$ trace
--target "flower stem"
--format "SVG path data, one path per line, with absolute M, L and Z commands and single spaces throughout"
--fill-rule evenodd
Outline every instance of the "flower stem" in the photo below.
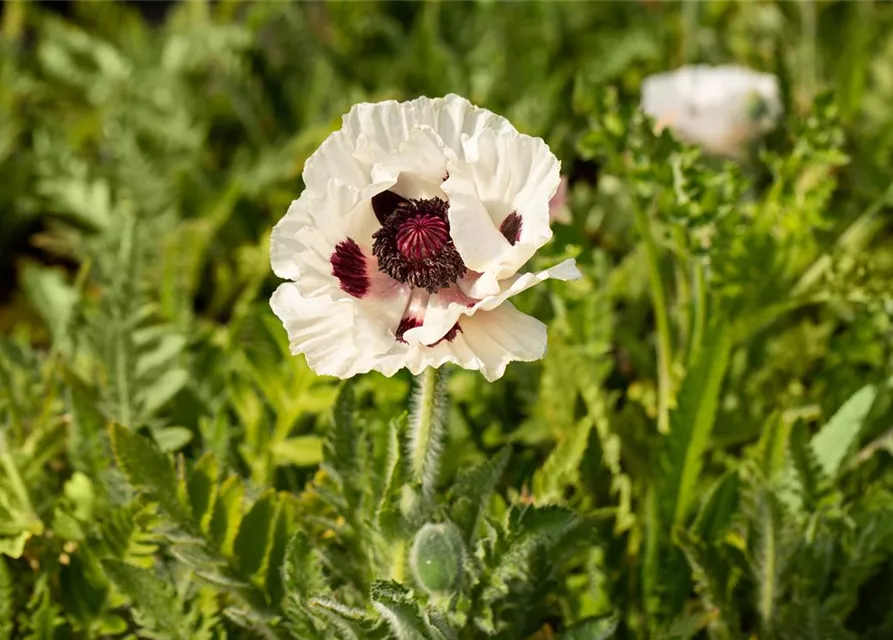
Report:
M 412 409 L 409 422 L 408 456 L 412 480 L 422 486 L 422 495 L 425 499 L 433 493 L 439 469 L 440 457 L 442 450 L 445 421 L 446 385 L 445 376 L 441 369 L 429 367 L 416 378 Z
M 642 237 L 651 288 L 651 294 L 657 334 L 658 398 L 658 430 L 662 433 L 669 433 L 669 412 L 672 401 L 671 345 L 669 321 L 663 284 L 660 272 L 658 251 L 651 229 L 647 214 L 633 197 L 633 207 L 636 224 Z

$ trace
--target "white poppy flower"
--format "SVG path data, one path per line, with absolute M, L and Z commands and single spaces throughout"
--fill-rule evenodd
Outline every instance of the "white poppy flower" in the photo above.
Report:
M 782 111 L 777 78 L 772 74 L 761 73 L 739 66 L 716 66 L 697 65 L 683 67 L 675 71 L 653 75 L 645 79 L 642 88 L 642 109 L 656 119 L 658 128 L 669 126 L 681 140 L 699 145 L 708 152 L 718 155 L 733 156 L 739 155 L 748 143 L 774 126 Z
M 303 354 L 315 372 L 344 378 L 375 369 L 389 376 L 405 366 L 413 373 L 449 362 L 481 372 L 490 381 L 502 376 L 508 362 L 539 360 L 546 349 L 546 329 L 542 322 L 518 311 L 507 299 L 548 278 L 575 279 L 580 275 L 572 259 L 539 273 L 516 273 L 550 237 L 549 202 L 559 185 L 559 162 L 542 139 L 519 134 L 507 120 L 452 94 L 443 98 L 355 105 L 343 119 L 342 128 L 329 136 L 306 162 L 303 175 L 306 188 L 271 233 L 271 262 L 275 274 L 290 281 L 279 286 L 270 303 L 288 332 L 292 354 Z

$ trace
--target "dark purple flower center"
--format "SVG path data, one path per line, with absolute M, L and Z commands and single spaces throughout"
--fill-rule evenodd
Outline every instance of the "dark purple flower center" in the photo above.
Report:
M 377 256 L 379 270 L 396 280 L 434 293 L 460 279 L 467 270 L 449 234 L 448 203 L 438 198 L 409 200 L 389 191 L 373 196 L 372 203 L 374 212 L 382 226 L 373 236 L 373 255 Z
M 410 260 L 419 261 L 430 256 L 437 255 L 450 239 L 446 221 L 440 217 L 429 215 L 422 215 L 417 217 L 409 219 L 402 223 L 397 232 L 396 239 L 398 249 L 403 256 Z

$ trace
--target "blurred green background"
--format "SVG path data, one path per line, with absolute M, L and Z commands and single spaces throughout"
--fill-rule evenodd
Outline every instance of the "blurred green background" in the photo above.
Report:
M 5 1 L 0 36 L 0 566 L 0 638 L 104 637 L 519 638 L 892 638 L 893 574 L 890 203 L 893 196 L 893 5 L 885 2 L 228 2 L 43 4 Z M 300 192 L 303 163 L 355 102 L 443 95 L 450 91 L 503 115 L 524 133 L 543 137 L 562 162 L 572 219 L 534 261 L 538 267 L 574 255 L 586 274 L 578 284 L 544 285 L 523 295 L 519 306 L 550 323 L 550 352 L 541 364 L 512 364 L 504 380 L 485 386 L 476 372 L 452 372 L 446 446 L 430 521 L 455 519 L 463 471 L 509 450 L 511 457 L 480 511 L 489 524 L 463 542 L 480 562 L 451 604 L 423 592 L 375 591 L 376 579 L 413 583 L 390 559 L 402 555 L 419 523 L 387 524 L 377 506 L 400 502 L 387 448 L 407 404 L 411 376 L 364 375 L 350 387 L 357 423 L 331 418 L 341 387 L 288 354 L 286 334 L 266 303 L 277 284 L 268 264 L 269 231 Z M 739 63 L 780 77 L 786 120 L 742 163 L 723 163 L 651 133 L 637 108 L 643 78 L 689 63 Z M 252 507 L 250 525 L 215 538 L 216 514 L 240 486 Z M 421 620 L 446 610 L 454 634 L 396 627 L 380 608 Z M 655 288 L 664 291 L 671 360 L 664 372 L 657 367 Z M 674 391 L 669 435 L 658 430 L 660 376 Z M 302 541 L 285 561 L 285 539 L 298 532 Z M 710 248 L 696 244 L 705 228 L 716 237 Z M 646 202 L 652 226 L 635 223 Z M 653 241 L 658 270 L 650 271 L 648 242 Z M 294 575 L 314 558 L 317 573 Z

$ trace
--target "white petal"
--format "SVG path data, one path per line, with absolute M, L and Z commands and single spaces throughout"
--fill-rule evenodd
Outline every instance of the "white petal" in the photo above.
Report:
M 474 106 L 467 99 L 451 94 L 441 98 L 421 97 L 408 102 L 387 101 L 376 103 L 363 103 L 355 105 L 343 119 L 343 127 L 354 138 L 364 134 L 387 152 L 395 150 L 407 140 L 413 129 L 419 126 L 427 126 L 436 132 L 445 145 L 461 157 L 464 152 L 461 142 L 462 135 L 474 136 L 484 129 L 490 129 L 501 132 L 515 131 L 514 127 L 504 118 L 484 109 Z
M 368 167 L 354 157 L 356 145 L 355 137 L 342 129 L 331 134 L 327 138 L 313 154 L 306 160 L 303 172 L 303 179 L 307 188 L 323 192 L 329 180 L 336 178 L 356 189 L 361 190 L 370 184 L 371 180 Z
M 486 130 L 472 138 L 464 138 L 465 162 L 457 160 L 448 162 L 449 178 L 442 186 L 450 199 L 451 235 L 460 254 L 471 269 L 484 273 L 491 272 L 496 279 L 512 276 L 544 244 L 551 238 L 549 204 L 560 184 L 560 163 L 541 139 L 514 133 L 500 133 Z M 503 235 L 502 226 L 513 212 L 520 217 L 520 235 L 511 242 Z
M 472 304 L 463 296 L 458 295 L 455 289 L 451 288 L 430 296 L 421 326 L 411 329 L 404 334 L 404 339 L 409 343 L 431 344 L 443 337 L 457 321 L 462 327 L 466 321 L 462 316 L 471 316 L 480 311 L 489 311 L 497 308 L 509 298 L 528 289 L 545 280 L 553 278 L 565 281 L 578 279 L 581 275 L 573 259 L 569 259 L 553 267 L 537 273 L 526 273 L 515 277 L 501 283 L 502 289 L 498 294 L 486 297 Z
M 538 320 L 517 310 L 510 302 L 504 302 L 493 310 L 479 313 L 461 320 L 462 336 L 467 346 L 475 355 L 479 363 L 479 368 L 486 379 L 492 381 L 502 377 L 509 362 L 514 361 L 530 362 L 540 359 L 545 355 L 547 340 L 546 326 Z
M 548 279 L 555 279 L 566 281 L 578 279 L 582 276 L 573 259 L 568 259 L 548 269 L 536 273 L 528 272 L 500 283 L 503 288 L 499 294 L 482 300 L 465 312 L 471 314 L 478 310 L 491 310 L 509 298 L 522 292 Z
M 271 259 L 272 269 L 277 276 L 284 279 L 297 280 L 302 273 L 297 258 L 300 248 L 300 244 L 297 240 L 298 233 L 308 226 L 310 219 L 308 206 L 310 199 L 309 195 L 305 195 L 292 202 L 284 217 L 273 228 L 270 239 Z
M 391 186 L 388 182 L 372 184 L 362 190 L 358 190 L 339 180 L 333 180 L 326 182 L 322 191 L 307 188 L 298 200 L 293 201 L 285 215 L 274 228 L 271 235 L 271 261 L 274 272 L 279 277 L 301 282 L 304 294 L 309 295 L 327 284 L 337 289 L 340 285 L 331 273 L 330 258 L 337 244 L 349 238 L 355 241 L 371 255 L 372 235 L 379 226 L 372 209 L 370 191 Z
M 543 357 L 546 347 L 546 326 L 538 320 L 519 311 L 508 301 L 494 310 L 462 318 L 459 331 L 452 341 L 444 341 L 432 346 L 397 343 L 389 353 L 375 359 L 372 368 L 388 376 L 405 367 L 416 376 L 428 367 L 439 367 L 450 362 L 468 370 L 480 370 L 488 381 L 496 380 L 502 376 L 508 363 L 512 361 L 533 361 Z
M 512 247 L 492 221 L 483 203 L 476 192 L 470 171 L 466 166 L 460 167 L 452 164 L 449 179 L 443 183 L 442 187 L 449 197 L 448 215 L 450 226 L 450 235 L 465 264 L 469 269 L 480 272 L 498 271 L 501 257 L 511 251 Z
M 396 177 L 396 182 L 391 189 L 405 198 L 429 198 L 434 197 L 445 198 L 441 185 L 447 170 L 447 159 L 456 157 L 454 153 L 446 147 L 434 130 L 426 126 L 417 126 L 408 132 L 408 138 L 395 150 L 384 149 L 375 141 L 365 134 L 361 134 L 358 140 L 357 156 L 372 166 L 372 176 L 374 181 L 381 182 Z
M 304 296 L 293 282 L 279 285 L 270 300 L 271 307 L 282 322 L 289 336 L 291 354 L 305 354 L 309 366 L 317 373 L 345 378 L 370 370 L 378 358 L 390 351 L 396 341 L 393 330 L 402 314 L 409 294 L 397 295 L 391 300 L 368 303 L 349 297 L 334 299 L 326 295 Z

